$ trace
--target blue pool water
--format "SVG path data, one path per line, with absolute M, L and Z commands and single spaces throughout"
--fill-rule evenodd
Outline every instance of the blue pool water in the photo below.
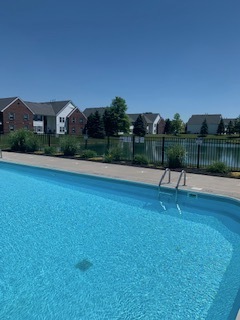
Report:
M 207 319 L 228 320 L 235 319 L 240 303 L 240 275 L 239 271 L 240 259 L 240 203 L 229 199 L 198 194 L 179 192 L 176 205 L 175 194 L 163 192 L 158 195 L 158 187 L 74 174 L 17 165 L 0 162 L 0 191 L 1 198 L 0 223 L 0 319 L 16 319 L 20 320 L 37 319 L 84 319 L 88 320 L 143 319 L 151 320 L 160 319 Z

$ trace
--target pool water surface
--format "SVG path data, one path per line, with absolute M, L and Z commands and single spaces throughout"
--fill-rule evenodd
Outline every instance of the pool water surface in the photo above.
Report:
M 0 319 L 89 319 L 93 320 L 110 319 L 220 319 L 235 319 L 240 303 L 239 295 L 240 281 L 240 229 L 239 202 L 223 198 L 217 198 L 203 195 L 193 196 L 179 192 L 177 203 L 171 195 L 163 196 L 160 200 L 157 187 L 69 173 L 11 164 L 0 162 L 1 211 L 0 256 Z

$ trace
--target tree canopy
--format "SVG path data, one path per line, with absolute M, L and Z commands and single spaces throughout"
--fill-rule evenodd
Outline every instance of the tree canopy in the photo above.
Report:
M 205 118 L 204 120 L 201 127 L 200 132 L 200 134 L 205 135 L 209 134 L 208 133 L 208 126 L 207 121 Z
M 97 110 L 94 114 L 90 114 L 87 120 L 87 126 L 86 124 L 87 129 L 87 133 L 89 137 L 96 138 L 104 138 L 105 134 L 104 129 L 104 124 L 102 119 L 98 111 Z
M 142 115 L 140 114 L 137 118 L 134 124 L 133 133 L 134 134 L 138 136 L 142 136 L 142 137 L 146 135 L 146 128 Z
M 171 122 L 171 131 L 176 134 L 181 133 L 183 130 L 184 125 L 179 113 L 176 113 L 174 116 L 173 120 Z
M 120 97 L 116 97 L 116 98 L 112 100 L 110 107 L 107 107 L 104 113 L 103 118 L 105 129 L 106 135 L 108 136 L 112 136 L 116 135 L 117 136 L 120 132 L 125 133 L 129 133 L 130 126 L 130 122 L 129 118 L 126 113 L 127 109 L 126 101 L 122 98 Z
M 223 119 L 221 118 L 219 125 L 218 124 L 217 134 L 224 134 L 225 132 L 225 127 Z
M 171 121 L 168 117 L 168 119 L 166 119 L 165 123 L 164 132 L 165 134 L 169 134 L 173 132 L 172 131 Z
M 240 115 L 239 115 L 236 120 L 235 123 L 234 127 L 234 131 L 239 134 L 240 137 Z
M 235 130 L 234 124 L 233 124 L 232 120 L 230 120 L 227 127 L 227 134 L 230 134 L 228 135 L 234 134 Z

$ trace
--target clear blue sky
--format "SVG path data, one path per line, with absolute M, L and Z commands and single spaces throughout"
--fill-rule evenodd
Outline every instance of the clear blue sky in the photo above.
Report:
M 23 100 L 36 101 L 63 100 L 71 99 L 82 111 L 85 107 L 108 106 L 116 95 L 126 99 L 129 114 L 149 111 L 159 113 L 164 118 L 172 118 L 177 111 L 185 122 L 192 114 L 207 113 L 220 113 L 225 117 L 237 117 L 240 113 L 240 0 L 82 0 L 1 0 L 0 8 L 0 97 L 20 96 Z

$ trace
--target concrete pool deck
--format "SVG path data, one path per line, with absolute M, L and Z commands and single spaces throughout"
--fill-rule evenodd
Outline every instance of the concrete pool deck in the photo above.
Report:
M 150 184 L 158 186 L 159 182 L 164 170 L 138 167 L 88 161 L 74 159 L 70 159 L 54 157 L 38 155 L 9 152 L 2 152 L 2 157 L 0 160 L 8 162 L 55 169 L 74 172 L 114 178 Z M 182 178 L 178 189 L 183 189 L 193 191 L 226 196 L 240 200 L 240 179 L 220 177 L 187 173 L 186 178 L 186 186 L 182 186 L 183 180 Z M 178 172 L 171 171 L 171 187 L 175 187 L 177 183 L 180 173 Z M 164 183 L 167 182 L 167 175 L 164 180 Z

